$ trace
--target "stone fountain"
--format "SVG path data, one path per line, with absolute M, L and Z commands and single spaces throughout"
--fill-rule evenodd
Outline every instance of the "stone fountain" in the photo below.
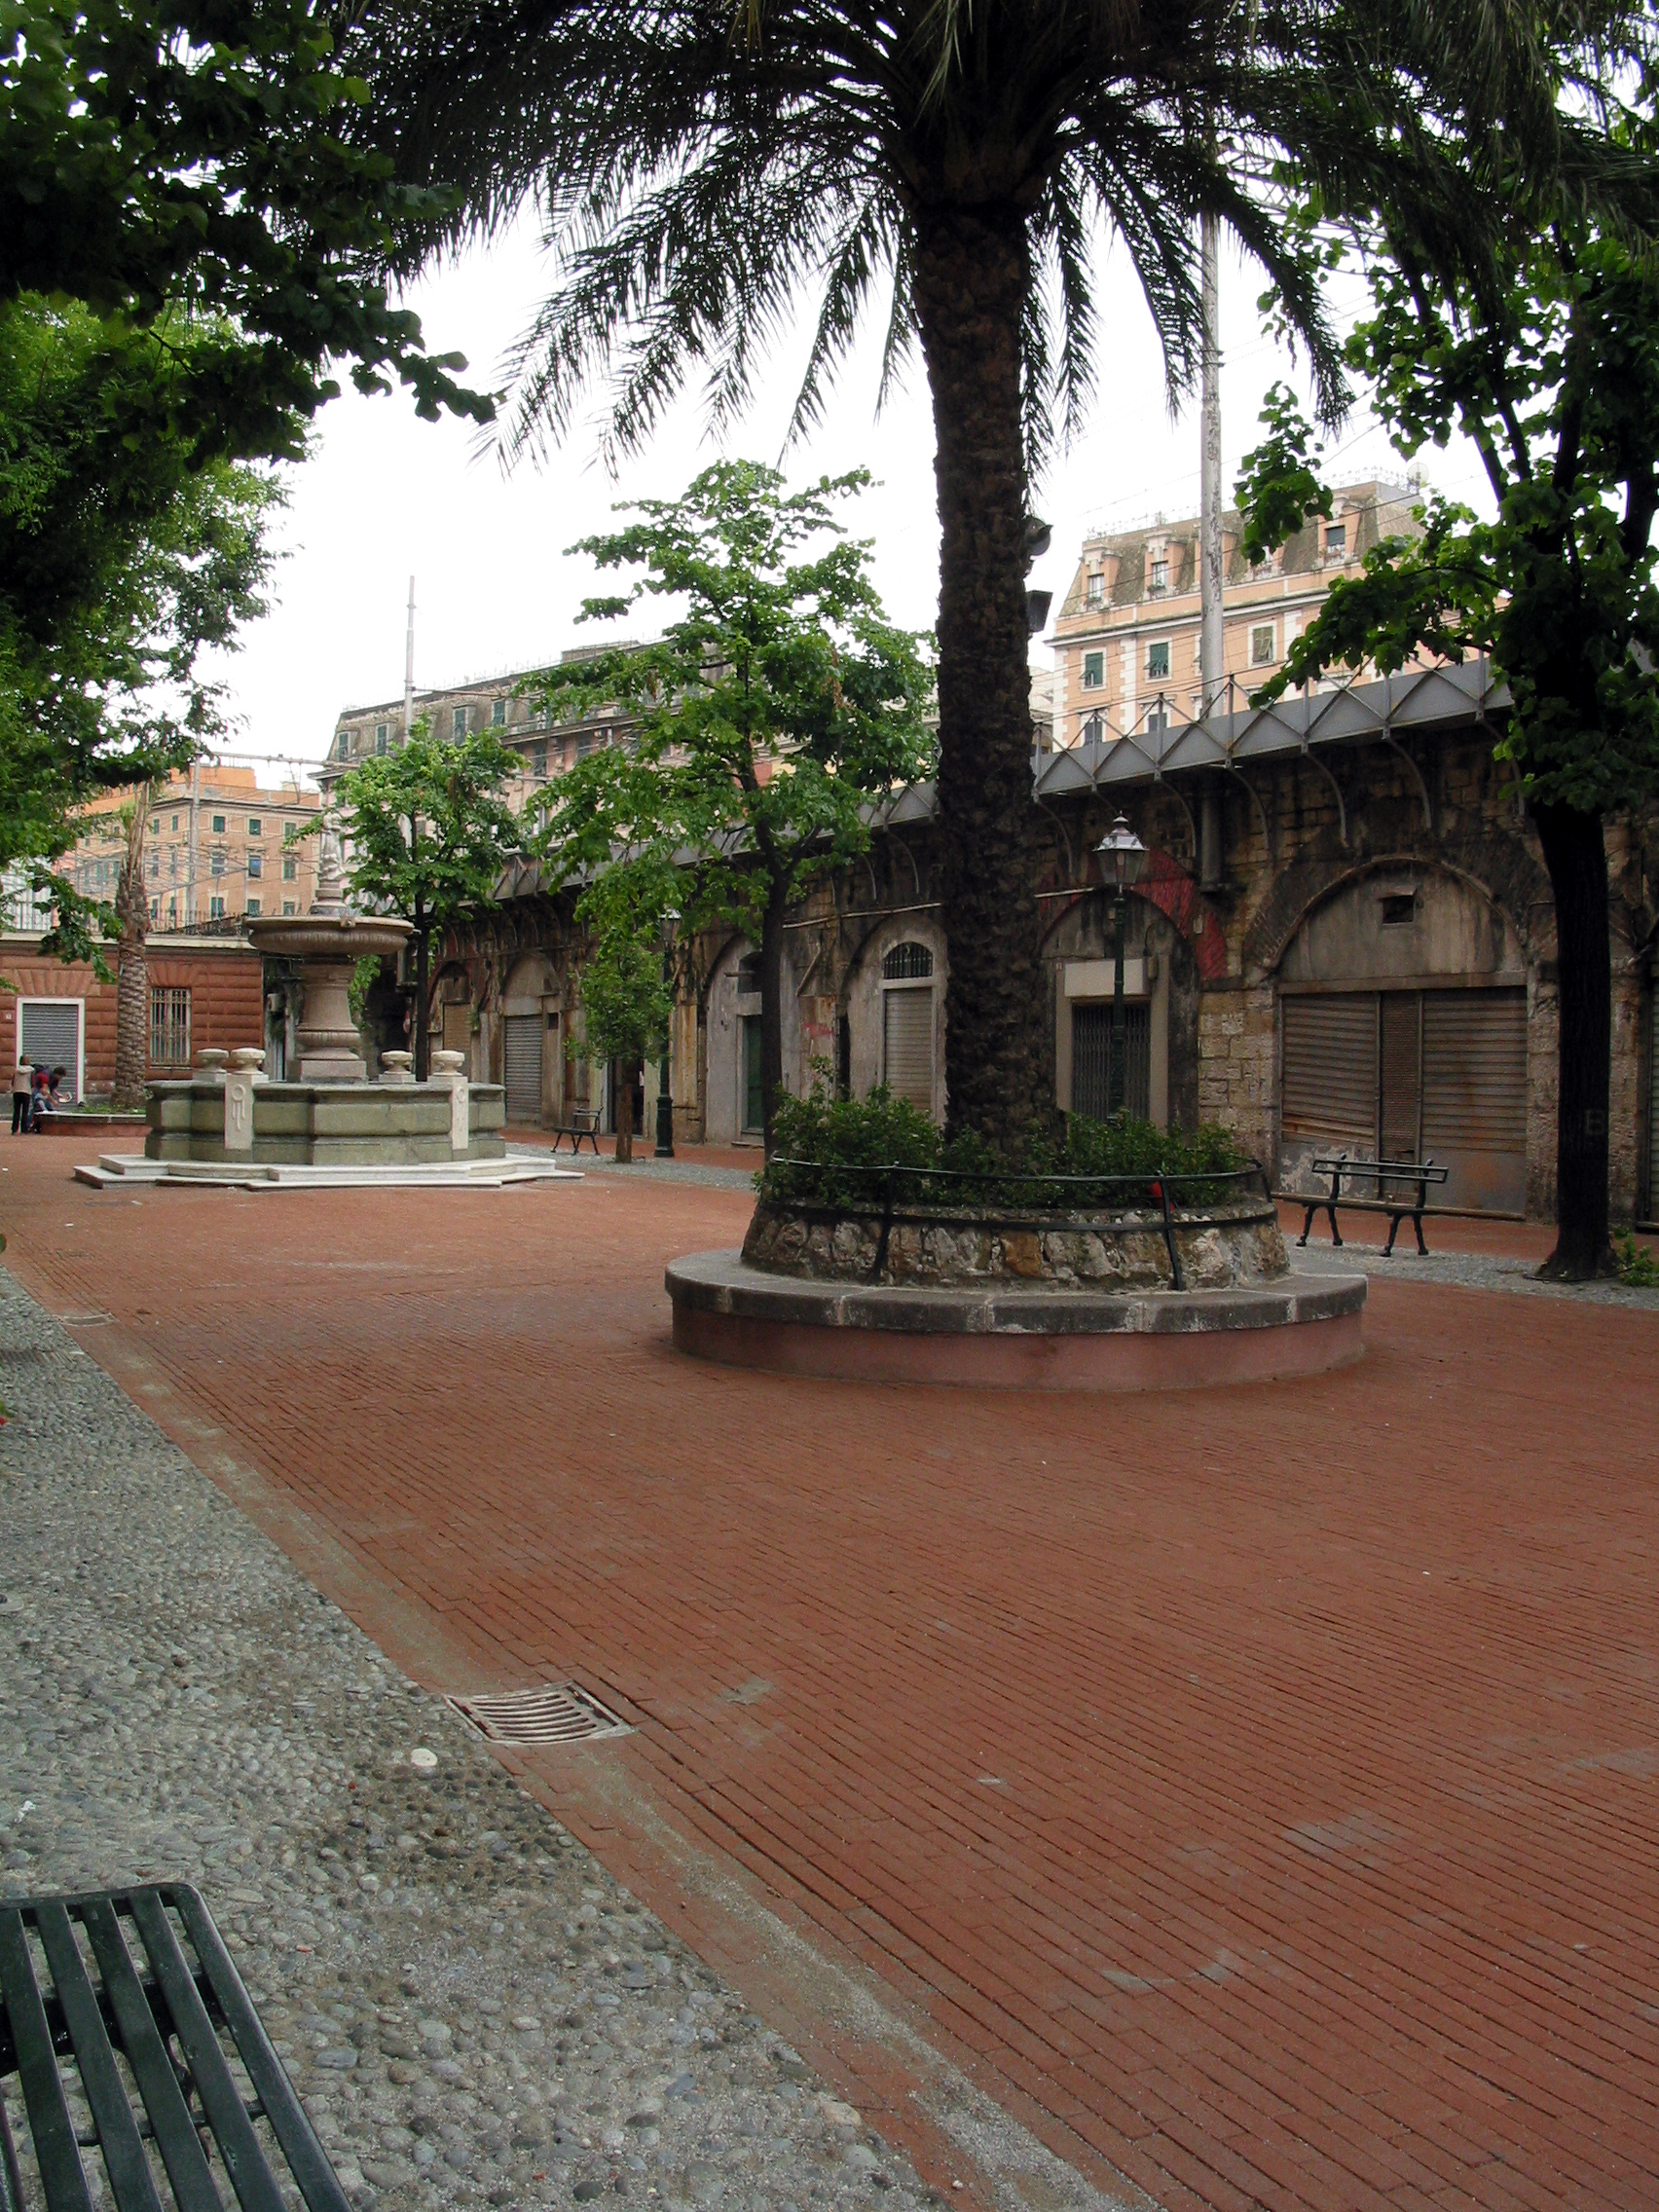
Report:
M 347 903 L 338 834 L 331 824 L 323 830 L 315 898 L 305 916 L 258 917 L 245 926 L 260 954 L 298 959 L 302 996 L 294 1080 L 269 1081 L 261 1071 L 265 1053 L 255 1045 L 229 1051 L 204 1048 L 192 1078 L 147 1085 L 148 1125 L 143 1160 L 112 1155 L 77 1172 L 85 1180 L 315 1184 L 459 1183 L 469 1186 L 546 1179 L 567 1174 L 546 1159 L 505 1158 L 503 1087 L 468 1081 L 461 1052 L 433 1052 L 430 1080 L 415 1082 L 408 1052 L 388 1052 L 378 1080 L 370 1081 L 348 998 L 355 965 L 363 957 L 399 955 L 412 931 L 402 920 L 355 913 Z

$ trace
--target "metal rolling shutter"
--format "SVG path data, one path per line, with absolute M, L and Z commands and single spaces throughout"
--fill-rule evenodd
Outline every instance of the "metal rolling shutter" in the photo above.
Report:
M 24 1002 L 21 1007 L 20 1051 L 34 1068 L 62 1065 L 66 1070 L 59 1095 L 64 1102 L 73 1102 L 76 1095 L 81 1009 L 79 1000 Z
M 1103 1121 L 1109 1114 L 1111 1047 L 1113 1009 L 1111 1002 L 1082 1002 L 1073 1007 L 1072 1112 L 1087 1117 Z M 1124 1102 L 1126 1111 L 1133 1119 L 1148 1120 L 1150 1115 L 1150 1007 L 1143 1001 L 1124 1006 Z
M 506 1118 L 521 1123 L 539 1121 L 541 1113 L 541 1052 L 542 1021 L 539 1015 L 506 1015 L 504 1022 L 504 1074 Z
M 1378 999 L 1373 992 L 1355 992 L 1315 996 L 1287 996 L 1282 999 L 1283 1040 L 1281 1102 L 1283 1135 L 1338 1140 L 1370 1148 L 1376 1141 L 1378 1091 Z
M 884 1081 L 895 1096 L 905 1098 L 924 1113 L 932 1113 L 934 1087 L 934 994 L 931 988 L 888 989 L 884 994 Z
M 1527 1034 L 1525 990 L 1477 990 L 1424 992 L 1422 1023 L 1422 1143 L 1426 1154 L 1470 1150 L 1525 1156 L 1527 1108 Z

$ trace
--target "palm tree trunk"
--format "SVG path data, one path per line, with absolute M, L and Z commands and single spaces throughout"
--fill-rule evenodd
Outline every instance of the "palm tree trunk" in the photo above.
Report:
M 1534 805 L 1532 812 L 1552 888 L 1556 914 L 1559 1010 L 1557 1246 L 1541 1272 L 1562 1279 L 1584 1279 L 1614 1272 L 1609 1236 L 1608 1156 L 1611 992 L 1607 865 L 1601 816 L 1562 805 Z
M 917 209 L 914 294 L 936 417 L 936 470 L 941 536 L 939 632 L 940 782 L 942 915 L 948 945 L 946 1071 L 949 1125 L 977 1131 L 1001 1151 L 1018 1152 L 1033 1124 L 1051 1121 L 1053 1095 L 1041 988 L 1041 932 L 1029 874 L 1036 829 L 1032 797 L 1025 535 L 1027 504 L 1021 414 L 1020 331 L 1032 276 L 1024 217 L 1013 207 L 923 208 Z
M 116 1050 L 112 1104 L 120 1111 L 143 1110 L 149 1052 L 149 995 L 147 970 L 147 909 L 141 875 L 124 864 L 118 887 L 116 904 L 119 926 L 116 1022 Z

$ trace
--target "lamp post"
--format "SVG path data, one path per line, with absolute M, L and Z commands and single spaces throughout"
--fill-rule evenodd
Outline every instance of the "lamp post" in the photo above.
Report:
M 665 1034 L 659 1072 L 659 1089 L 656 1108 L 656 1137 L 654 1157 L 658 1159 L 674 1159 L 673 1126 L 673 1108 L 671 1091 L 670 1036 Z M 663 918 L 664 978 L 672 982 L 672 963 L 677 928 L 681 917 L 677 909 L 670 907 Z
M 1125 1101 L 1124 976 L 1127 894 L 1139 881 L 1146 859 L 1145 847 L 1131 830 L 1122 814 L 1097 848 L 1104 870 L 1115 886 L 1114 917 L 1115 923 L 1114 992 L 1107 1110 L 1113 1118 L 1124 1114 Z

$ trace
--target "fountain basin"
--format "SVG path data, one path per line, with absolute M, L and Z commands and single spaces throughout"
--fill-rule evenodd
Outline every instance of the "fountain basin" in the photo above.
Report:
M 504 1088 L 451 1079 L 425 1083 L 373 1084 L 361 1082 L 259 1082 L 251 1087 L 251 1128 L 239 1132 L 243 1141 L 227 1145 L 227 1101 L 237 1097 L 236 1087 L 203 1080 L 152 1082 L 147 1088 L 149 1124 L 144 1149 L 149 1160 L 350 1166 L 395 1166 L 504 1158 Z

